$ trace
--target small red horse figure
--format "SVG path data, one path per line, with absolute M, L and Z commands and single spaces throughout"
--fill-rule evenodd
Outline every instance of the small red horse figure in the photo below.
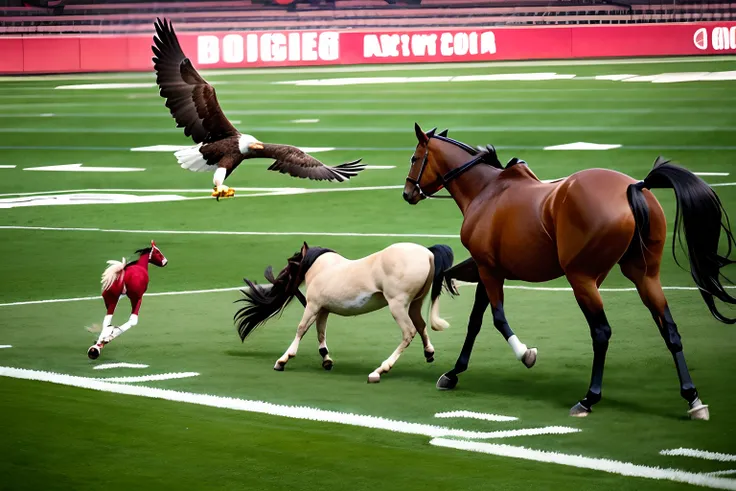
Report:
M 102 294 L 107 310 L 107 314 L 104 318 L 101 332 L 97 342 L 88 349 L 88 358 L 97 359 L 105 345 L 138 323 L 138 317 L 143 296 L 149 284 L 148 263 L 161 267 L 165 267 L 168 261 L 153 240 L 151 246 L 135 251 L 139 256 L 137 261 L 128 263 L 124 257 L 121 261 L 111 260 L 107 261 L 108 265 L 101 278 L 102 288 Z M 122 295 L 127 295 L 131 302 L 132 310 L 129 321 L 119 327 L 111 325 L 113 314 L 119 300 Z

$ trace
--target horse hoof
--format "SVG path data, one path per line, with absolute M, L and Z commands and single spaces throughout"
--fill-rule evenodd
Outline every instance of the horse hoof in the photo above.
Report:
M 434 352 L 429 352 L 425 351 L 424 354 L 427 363 L 432 363 L 434 360 Z
M 458 379 L 456 375 L 443 374 L 438 380 L 436 384 L 436 388 L 440 390 L 450 390 L 455 388 L 458 382 Z
M 708 405 L 705 405 L 698 399 L 695 400 L 694 405 L 688 412 L 691 420 L 700 420 L 709 421 L 709 412 Z
M 330 371 L 333 367 L 333 361 L 329 359 L 327 360 L 323 360 L 322 365 L 322 366 L 325 370 Z
M 89 348 L 87 354 L 90 360 L 96 360 L 100 355 L 100 349 L 95 345 L 94 345 Z
M 380 374 L 376 373 L 377 372 L 372 372 L 368 377 L 368 383 L 379 383 L 380 381 Z
M 589 409 L 584 406 L 579 402 L 570 409 L 569 415 L 573 417 L 580 417 L 578 418 L 587 417 L 591 413 L 591 409 Z
M 276 362 L 276 363 L 274 366 L 274 370 L 277 371 L 284 371 L 285 364 L 280 362 Z
M 537 357 L 537 348 L 531 348 L 527 349 L 521 360 L 524 365 L 528 368 L 532 368 L 535 365 Z

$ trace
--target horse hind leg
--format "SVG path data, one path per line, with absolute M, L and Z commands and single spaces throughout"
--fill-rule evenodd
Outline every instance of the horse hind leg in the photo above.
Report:
M 649 265 L 645 263 L 642 257 L 625 259 L 620 266 L 624 275 L 634 283 L 642 301 L 649 310 L 662 337 L 673 358 L 679 379 L 681 396 L 688 402 L 689 408 L 688 413 L 691 419 L 708 420 L 709 416 L 708 406 L 703 404 L 690 375 L 685 359 L 681 338 L 668 306 L 661 284 L 659 276 L 659 262 L 653 258 Z
M 413 324 L 408 312 L 411 301 L 405 297 L 387 299 L 388 305 L 392 315 L 402 331 L 402 339 L 399 345 L 393 353 L 377 368 L 368 375 L 368 383 L 376 383 L 380 382 L 381 374 L 386 373 L 392 368 L 400 356 L 410 343 L 416 334 L 417 330 Z
M 592 406 L 601 400 L 604 365 L 611 334 L 611 329 L 604 311 L 602 299 L 598 290 L 596 278 L 591 278 L 585 275 L 568 275 L 568 279 L 572 287 L 577 301 L 588 323 L 592 340 L 594 357 L 589 388 L 586 396 L 570 409 L 570 415 L 577 417 L 587 416 L 592 410 Z
M 111 332 L 104 341 L 106 344 L 118 337 L 131 328 L 136 326 L 138 323 L 138 316 L 141 306 L 142 300 L 142 296 L 138 295 L 134 295 L 129 292 L 129 297 L 131 304 L 131 314 L 128 321 L 119 327 L 114 327 Z
M 311 326 L 316 320 L 320 309 L 314 307 L 314 305 L 307 303 L 303 316 L 298 326 L 295 338 L 287 350 L 276 362 L 274 366 L 274 370 L 279 371 L 283 371 L 285 366 L 289 360 L 297 355 L 298 348 L 301 340 Z
M 103 340 L 110 336 L 114 328 L 112 325 L 112 321 L 120 296 L 120 292 L 115 292 L 107 289 L 102 295 L 106 309 L 106 314 L 103 320 L 101 331 L 97 341 L 97 345 L 104 345 Z

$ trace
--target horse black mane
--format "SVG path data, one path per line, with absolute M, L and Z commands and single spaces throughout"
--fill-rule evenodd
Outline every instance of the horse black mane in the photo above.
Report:
M 526 162 L 515 157 L 514 157 L 504 166 L 498 158 L 496 150 L 493 145 L 487 144 L 485 148 L 481 147 L 474 148 L 462 142 L 447 137 L 448 130 L 444 130 L 438 134 L 434 134 L 434 129 L 427 133 L 430 138 L 434 138 L 444 142 L 449 143 L 458 147 L 469 153 L 472 156 L 476 156 L 480 154 L 484 154 L 481 160 L 481 162 L 502 170 L 512 167 L 518 164 L 526 164 Z
M 150 254 L 151 250 L 152 252 L 152 247 L 147 247 L 145 248 L 139 249 L 134 252 L 134 254 L 138 256 L 133 260 L 128 260 L 125 266 L 126 270 L 129 267 L 134 265 L 140 257 L 146 254 Z

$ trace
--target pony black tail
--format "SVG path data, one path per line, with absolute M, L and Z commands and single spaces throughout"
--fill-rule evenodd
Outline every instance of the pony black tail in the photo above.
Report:
M 714 297 L 726 303 L 736 304 L 736 298 L 729 295 L 721 282 L 721 278 L 731 283 L 721 272 L 722 268 L 736 262 L 729 258 L 736 242 L 732 232 L 729 219 L 719 198 L 710 186 L 690 171 L 673 164 L 659 156 L 652 170 L 642 182 L 628 186 L 627 197 L 636 222 L 636 230 L 635 239 L 646 240 L 649 228 L 649 211 L 642 189 L 670 188 L 674 190 L 677 205 L 675 219 L 672 252 L 677 264 L 676 243 L 680 244 L 688 257 L 691 275 L 712 315 L 721 322 L 732 324 L 736 323 L 736 318 L 729 318 L 719 312 L 715 304 Z M 721 229 L 725 234 L 727 250 L 724 256 L 718 253 Z M 683 244 L 683 232 L 685 240 Z
M 443 284 L 452 295 L 457 295 L 458 293 L 452 283 L 450 278 L 445 278 L 445 272 L 452 267 L 454 259 L 453 251 L 448 245 L 439 244 L 427 248 L 434 255 L 434 275 L 430 298 L 433 303 L 440 295 L 442 290 Z

